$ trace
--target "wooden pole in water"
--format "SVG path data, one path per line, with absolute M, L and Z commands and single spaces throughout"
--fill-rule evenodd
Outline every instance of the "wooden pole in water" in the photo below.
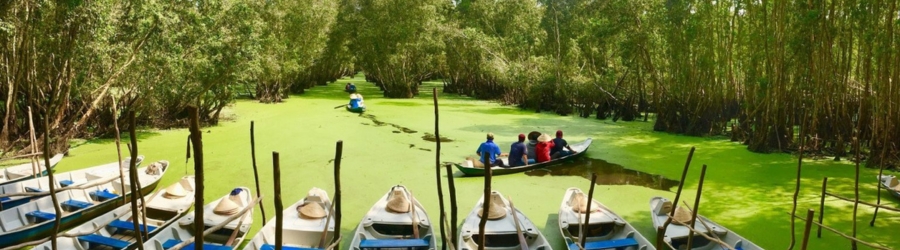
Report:
M 698 219 L 699 204 L 701 199 L 702 190 L 705 177 L 707 166 L 704 164 L 702 167 L 700 178 L 699 180 L 697 192 L 694 205 L 693 206 L 692 216 L 690 225 L 691 229 L 695 227 L 696 220 Z M 693 238 L 694 236 L 693 229 L 689 232 L 687 244 L 687 249 L 692 249 Z
M 435 125 L 436 151 L 435 155 L 437 192 L 438 193 L 440 216 L 440 231 L 442 242 L 441 250 L 447 250 L 447 234 L 445 228 L 445 208 L 444 203 L 442 186 L 440 174 L 441 174 L 440 154 L 441 150 L 441 144 L 439 130 L 439 118 L 438 101 L 436 88 L 433 88 L 433 99 L 434 109 Z
M 339 243 L 341 232 L 341 200 L 340 177 L 340 167 L 342 155 L 342 150 L 343 140 L 336 141 L 336 152 L 334 162 L 334 172 L 335 194 L 334 203 L 335 211 L 335 233 L 332 240 L 335 246 L 334 249 L 339 249 Z
M 485 171 L 484 178 L 484 185 L 482 210 L 482 214 L 480 218 L 479 227 L 479 236 L 480 242 L 478 242 L 478 250 L 484 250 L 485 246 L 485 232 L 484 232 L 490 209 L 491 189 L 491 182 L 492 172 L 490 158 L 486 155 L 483 158 L 483 162 Z M 484 152 L 481 154 L 487 154 L 490 152 Z
M 878 190 L 877 195 L 877 200 L 876 205 L 880 206 L 881 196 L 881 191 L 882 187 L 881 183 L 881 179 L 883 175 L 884 165 L 885 165 L 884 160 L 882 160 L 882 162 L 880 166 L 879 175 L 878 173 L 879 183 L 876 185 Z M 879 208 L 880 207 L 876 206 L 875 209 L 872 220 L 870 222 L 870 227 L 874 227 L 875 220 L 876 220 Z M 884 154 L 886 150 L 882 150 L 882 151 L 880 159 L 885 159 L 884 158 Z
M 454 179 L 452 172 L 452 168 L 451 164 L 445 164 L 445 167 L 448 180 L 448 186 L 450 198 L 450 224 L 451 232 L 449 232 L 449 237 L 451 241 L 456 242 L 457 238 L 457 208 L 456 193 Z
M 130 126 L 129 130 L 131 150 L 130 149 L 131 159 L 129 163 L 130 188 L 132 216 L 132 222 L 135 229 L 134 232 L 137 244 L 139 249 L 143 249 L 143 237 L 140 230 L 141 226 L 139 222 L 138 201 L 140 187 L 136 165 L 138 151 L 136 135 L 135 113 L 132 111 L 128 113 L 129 124 Z M 141 205 L 144 206 L 145 204 L 142 199 Z M 147 224 L 146 219 L 144 219 L 144 224 Z M 145 233 L 146 235 L 146 227 L 144 227 Z M 125 195 L 124 190 L 122 195 Z
M 53 250 L 57 249 L 57 240 L 55 236 L 59 233 L 61 221 L 62 213 L 59 203 L 54 184 L 56 183 L 50 163 L 49 142 L 49 119 L 44 119 L 44 124 L 45 128 L 44 135 L 44 143 L 43 148 L 45 169 L 47 169 L 47 174 L 51 199 L 54 206 L 56 216 L 54 218 L 53 233 L 51 236 L 51 246 Z M 30 132 L 32 140 L 32 152 L 37 152 L 37 140 L 36 140 L 31 107 L 28 107 L 29 124 L 31 132 Z M 39 166 L 40 164 L 33 160 L 38 157 L 35 156 L 32 161 L 32 165 L 37 165 L 38 172 L 42 172 Z
M 788 249 L 789 250 L 793 249 L 795 242 L 795 216 L 797 207 L 797 203 L 801 181 L 802 165 L 803 156 L 805 144 L 803 142 L 803 138 L 805 137 L 803 127 L 801 122 L 800 130 L 799 147 L 799 154 L 798 159 L 796 179 L 795 190 L 793 194 L 793 204 L 791 214 L 791 240 Z
M 583 249 L 585 248 L 586 240 L 588 236 L 586 232 L 587 232 L 590 220 L 590 215 L 592 211 L 591 205 L 592 205 L 594 189 L 595 188 L 597 175 L 596 173 L 592 173 L 591 178 L 591 185 L 589 189 L 587 204 L 587 208 L 585 212 L 585 219 L 581 227 L 580 231 L 583 236 L 580 240 L 580 248 Z
M 115 133 L 115 141 L 118 159 L 118 166 L 119 168 L 121 189 L 124 193 L 125 187 L 124 172 L 123 167 L 124 163 L 122 157 L 121 149 L 121 145 L 120 130 L 117 122 L 118 118 L 118 114 L 116 101 L 115 97 L 111 96 L 113 104 L 113 117 Z M 125 198 L 126 198 L 123 194 L 121 197 L 123 203 L 125 203 Z
M 852 229 L 852 237 L 856 239 L 857 227 L 857 216 L 859 201 L 859 163 L 861 160 L 860 156 L 859 133 L 859 128 L 857 125 L 857 138 L 855 138 L 856 150 L 855 178 L 854 187 L 854 199 Z M 857 241 L 851 241 L 851 249 L 856 250 L 857 248 Z
M 256 189 L 257 197 L 261 197 L 261 191 L 259 179 L 258 175 L 258 171 L 256 162 L 255 147 L 254 121 L 251 121 L 250 133 L 251 147 L 251 154 L 252 164 Z M 259 203 L 259 207 L 262 215 L 262 225 L 264 226 L 266 223 L 266 216 L 264 211 L 264 207 L 262 203 Z
M 190 117 L 190 122 L 189 127 L 194 154 L 195 182 L 195 186 L 194 230 L 193 234 L 196 236 L 195 247 L 196 250 L 202 250 L 204 237 L 202 237 L 204 229 L 203 203 L 204 185 L 203 163 L 202 140 L 202 133 L 200 129 L 198 108 L 195 106 L 189 106 L 187 107 Z
M 279 153 L 274 151 L 272 152 L 273 162 L 274 193 L 275 215 L 275 250 L 282 250 L 283 242 L 283 206 L 281 194 L 281 184 L 280 161 Z M 325 226 L 327 227 L 327 222 Z
M 820 209 L 818 220 L 817 238 L 821 238 L 822 228 L 821 223 L 822 225 L 824 214 L 824 204 L 826 193 L 826 189 L 827 185 L 828 177 L 824 177 L 823 180 L 821 192 Z
M 813 209 L 808 209 L 806 220 L 803 237 L 801 245 L 801 250 L 806 250 L 807 248 L 810 233 L 812 222 L 813 224 L 813 217 L 815 213 Z
M 672 209 L 667 219 L 661 227 L 657 229 L 657 238 L 656 249 L 663 249 L 664 244 L 664 236 L 668 225 L 670 224 L 675 212 L 684 184 L 695 149 L 695 147 L 692 147 L 687 158 L 679 184 L 673 204 Z

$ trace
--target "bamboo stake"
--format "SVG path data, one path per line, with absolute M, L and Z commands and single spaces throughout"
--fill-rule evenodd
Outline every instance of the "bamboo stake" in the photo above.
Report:
M 811 228 L 814 214 L 815 214 L 814 210 L 810 209 L 808 209 L 805 226 L 804 228 L 803 239 L 801 245 L 801 250 L 806 250 L 807 248 Z
M 699 205 L 701 198 L 702 190 L 704 182 L 707 167 L 704 163 L 701 170 L 701 173 L 698 185 L 697 193 L 695 198 L 695 202 L 693 206 L 692 216 L 690 226 L 693 229 L 698 216 Z M 692 245 L 693 241 L 694 231 L 688 233 L 687 249 L 692 249 Z
M 49 158 L 49 126 L 48 119 L 44 119 L 45 123 L 44 146 L 45 169 L 47 169 L 47 175 L 49 183 L 49 190 L 55 213 L 52 235 L 54 236 L 59 233 L 60 228 L 62 213 L 57 196 L 56 195 L 55 180 L 53 172 L 50 168 Z M 33 121 L 33 116 L 31 107 L 28 107 L 28 115 L 29 119 L 30 135 L 32 139 L 32 152 L 36 152 L 37 147 L 36 143 L 37 143 Z M 57 238 L 51 236 L 51 244 L 53 250 L 57 249 Z M 33 166 L 39 166 L 40 164 L 36 162 L 37 158 L 36 156 L 32 158 Z M 41 168 L 37 167 L 39 171 Z
M 198 246 L 202 249 L 202 239 L 206 236 L 210 234 L 223 228 L 232 221 L 242 216 L 259 203 L 263 197 L 258 197 L 249 204 L 243 208 L 240 212 L 230 216 L 223 221 L 219 224 L 215 226 L 211 227 L 192 237 L 167 250 L 179 250 L 192 243 L 196 242 L 195 247 Z M 235 230 L 239 230 L 239 228 L 235 228 Z M 196 217 L 195 222 L 196 224 Z
M 510 205 L 510 212 L 512 213 L 516 230 L 517 236 L 521 250 L 528 250 L 529 248 L 526 241 L 522 231 L 520 227 L 520 223 L 518 218 L 517 215 L 517 210 L 514 205 L 511 199 L 512 198 L 508 196 L 508 201 Z M 483 217 L 487 216 L 487 214 L 482 214 Z
M 129 131 L 131 146 L 131 160 L 129 164 L 129 170 L 131 190 L 130 190 L 132 221 L 135 237 L 137 242 L 136 243 L 139 249 L 143 250 L 143 236 L 141 235 L 140 224 L 138 218 L 140 219 L 137 201 L 139 193 L 137 192 L 139 188 L 137 180 L 138 176 L 136 167 L 137 155 L 138 151 L 135 127 L 135 114 L 133 111 L 128 113 L 128 117 L 130 125 Z M 122 190 L 124 197 L 126 191 Z M 146 220 L 143 221 L 146 225 Z
M 663 244 L 665 243 L 664 240 L 665 233 L 669 224 L 671 223 L 671 219 L 674 215 L 675 210 L 677 206 L 677 202 L 679 201 L 680 197 L 689 168 L 695 149 L 695 147 L 692 147 L 689 152 L 683 171 L 676 195 L 673 204 L 672 210 L 669 215 L 669 218 L 663 223 L 662 227 L 657 229 L 657 243 L 656 245 L 658 249 L 662 249 Z
M 490 163 L 490 158 L 486 155 L 483 158 L 483 162 L 485 171 L 484 180 L 484 186 L 482 206 L 482 215 L 480 219 L 479 226 L 479 236 L 480 242 L 478 242 L 478 250 L 485 250 L 485 232 L 484 232 L 487 220 L 487 216 L 490 210 L 491 188 L 492 167 Z M 487 154 L 489 152 L 485 152 L 482 154 Z
M 252 165 L 254 174 L 254 178 L 256 187 L 256 191 L 257 197 L 261 197 L 261 191 L 258 173 L 256 161 L 255 146 L 255 138 L 254 125 L 254 121 L 251 121 L 250 133 L 251 147 L 251 153 Z M 266 222 L 266 216 L 264 211 L 264 207 L 262 203 L 258 204 L 262 215 L 262 225 L 265 226 Z
M 800 132 L 799 145 L 800 143 L 799 152 L 796 179 L 795 190 L 793 194 L 793 204 L 791 212 L 792 215 L 796 214 L 797 204 L 801 181 L 803 154 L 805 145 L 803 142 L 804 134 L 802 122 L 800 128 Z M 792 216 L 791 223 L 791 240 L 788 249 L 789 250 L 793 249 L 795 244 L 795 220 L 793 216 Z
M 281 195 L 281 184 L 280 161 L 280 157 L 278 152 L 272 151 L 273 163 L 274 192 L 275 214 L 275 250 L 283 250 L 283 205 Z
M 31 108 L 29 105 L 28 109 L 29 123 L 29 132 L 30 148 L 32 152 L 37 152 L 37 140 L 34 129 L 35 130 L 33 122 L 33 117 Z M 43 170 L 40 169 L 40 165 L 38 157 L 36 155 L 31 158 L 32 170 L 32 174 L 33 178 L 37 178 L 43 175 Z M 52 170 L 48 167 L 50 166 L 45 166 L 45 169 L 49 172 Z
M 449 241 L 443 243 L 446 245 L 447 245 L 449 250 L 454 250 L 456 249 L 453 240 Z M 450 224 L 447 220 L 447 216 L 448 215 L 444 214 L 440 217 L 445 221 L 445 225 L 449 225 Z
M 335 191 L 334 206 L 336 207 L 335 220 L 335 230 L 336 232 L 333 238 L 334 246 L 335 250 L 339 248 L 340 233 L 341 227 L 341 200 L 340 177 L 340 167 L 342 155 L 342 148 L 343 142 L 340 140 L 336 142 L 336 152 L 334 162 L 334 173 Z
M 858 242 L 869 247 L 877 249 L 887 250 L 891 250 L 891 249 L 883 246 L 875 245 L 877 244 L 867 242 L 848 235 L 839 231 L 835 229 L 824 225 L 824 224 L 813 221 L 812 223 L 822 228 L 824 228 L 836 234 L 854 242 Z M 799 219 L 803 220 L 803 218 L 797 217 Z
M 434 106 L 436 149 L 435 155 L 437 192 L 438 193 L 440 216 L 440 231 L 442 242 L 441 250 L 447 250 L 447 242 L 448 240 L 445 225 L 445 209 L 441 179 L 440 175 L 441 173 L 440 155 L 441 149 L 441 143 L 439 129 L 439 118 L 438 101 L 436 88 L 433 88 L 433 100 Z
M 117 107 L 116 100 L 113 96 L 109 96 L 113 103 L 113 117 L 115 133 L 115 143 L 116 147 L 119 166 L 118 166 L 120 177 L 121 191 L 122 189 L 124 193 L 125 187 L 124 172 L 123 167 L 124 163 L 122 158 L 120 130 L 118 124 L 118 112 Z M 126 196 L 125 198 L 124 194 L 121 198 L 124 203 Z
M 190 117 L 190 127 L 191 141 L 194 153 L 195 189 L 194 230 L 194 235 L 199 237 L 195 237 L 197 244 L 195 244 L 195 250 L 202 250 L 203 241 L 204 225 L 203 203 L 204 185 L 203 162 L 202 133 L 200 129 L 198 108 L 194 106 L 187 107 Z
M 409 195 L 410 205 L 410 209 L 413 232 L 413 236 L 415 239 L 419 239 L 420 233 L 419 234 L 419 229 L 418 218 L 415 209 L 415 200 L 411 191 L 407 189 L 408 190 L 406 190 Z
M 875 209 L 872 220 L 870 222 L 870 227 L 874 227 L 875 220 L 876 220 L 879 209 L 881 200 L 881 193 L 882 185 L 880 184 L 880 180 L 883 176 L 884 164 L 885 166 L 884 159 L 884 154 L 886 150 L 882 150 L 880 158 L 882 162 L 882 164 L 880 164 L 880 167 L 878 176 L 879 180 L 879 184 L 877 186 L 877 199 Z
M 596 173 L 592 173 L 591 178 L 591 184 L 589 190 L 587 204 L 587 208 L 585 212 L 585 219 L 580 230 L 579 230 L 583 236 L 581 237 L 579 247 L 583 249 L 585 247 L 587 236 L 585 232 L 588 230 L 590 219 L 590 214 L 592 213 L 591 206 L 592 205 L 594 189 L 596 185 L 596 181 L 597 175 Z
M 857 127 L 857 138 L 855 138 L 856 150 L 855 178 L 854 187 L 854 204 L 853 208 L 852 235 L 855 239 L 857 231 L 857 216 L 859 201 L 859 163 L 861 160 L 860 156 L 859 141 L 859 133 L 858 131 L 859 127 Z M 857 249 L 857 245 L 855 241 L 851 242 L 851 249 L 855 250 Z
M 823 180 L 821 192 L 820 209 L 817 226 L 818 224 L 819 226 L 817 230 L 817 238 L 821 238 L 823 217 L 824 217 L 824 203 L 826 194 L 826 190 L 828 177 L 824 177 Z
M 451 229 L 449 233 L 451 242 L 456 242 L 457 238 L 457 207 L 456 192 L 454 178 L 452 172 L 452 168 L 451 164 L 445 164 L 448 182 L 448 186 L 450 198 L 450 227 Z

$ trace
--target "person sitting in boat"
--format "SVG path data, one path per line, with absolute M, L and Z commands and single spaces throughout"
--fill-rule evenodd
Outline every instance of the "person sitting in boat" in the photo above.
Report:
M 526 152 L 527 157 L 533 161 L 536 157 L 536 151 L 535 149 L 538 142 L 537 139 L 541 134 L 540 132 L 536 131 L 531 131 L 527 136 L 528 140 L 529 140 L 526 146 L 527 151 Z
M 355 93 L 356 91 L 356 86 L 352 83 L 347 83 L 347 85 L 345 85 L 345 91 L 351 93 Z
M 476 153 L 481 158 L 477 161 L 473 161 L 473 165 L 476 167 L 481 168 L 485 167 L 483 163 L 486 156 L 492 166 L 499 166 L 504 167 L 504 163 L 500 159 L 496 158 L 502 154 L 501 149 L 493 141 L 494 137 L 494 133 L 487 133 L 485 142 L 481 143 L 476 152 Z
M 356 93 L 352 93 L 350 96 L 350 104 L 349 102 L 350 108 L 351 108 L 355 109 L 363 107 L 365 107 L 365 106 L 363 102 L 363 98 L 361 94 Z
M 525 142 L 526 136 L 523 134 L 518 134 L 518 141 L 512 144 L 511 148 L 509 152 L 509 166 L 512 167 L 523 166 L 529 164 L 533 164 L 534 160 L 528 158 L 527 153 L 527 148 Z
M 538 142 L 535 149 L 536 157 L 536 162 L 539 163 L 546 162 L 551 160 L 550 151 L 553 146 L 553 142 L 549 135 L 543 134 L 538 137 Z
M 550 151 L 551 158 L 556 159 L 564 157 L 576 153 L 576 151 L 571 148 L 563 137 L 563 132 L 560 130 L 556 130 L 556 138 L 552 140 L 553 146 Z M 569 150 L 567 151 L 563 150 L 564 148 Z

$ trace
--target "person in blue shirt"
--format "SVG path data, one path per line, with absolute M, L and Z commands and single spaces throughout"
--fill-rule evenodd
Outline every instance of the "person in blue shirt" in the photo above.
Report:
M 560 130 L 556 130 L 556 138 L 552 140 L 554 144 L 550 151 L 551 157 L 554 159 L 561 158 L 573 154 L 578 153 L 568 145 L 567 141 L 563 139 L 563 132 Z M 569 150 L 567 151 L 563 150 L 564 148 Z
M 357 93 L 354 93 L 350 95 L 350 104 L 349 102 L 350 108 L 354 108 L 365 107 L 364 102 L 363 104 L 363 99 L 362 95 Z
M 483 162 L 484 162 L 486 156 L 488 159 L 492 166 L 499 166 L 503 167 L 504 163 L 500 159 L 496 158 L 501 155 L 501 151 L 499 147 L 493 141 L 494 137 L 494 133 L 488 133 L 486 142 L 481 143 L 476 152 L 480 157 L 479 161 L 473 162 L 473 166 L 483 168 L 484 166 Z
M 523 166 L 529 164 L 533 164 L 534 160 L 528 158 L 527 149 L 525 142 L 526 136 L 523 134 L 518 134 L 518 141 L 512 144 L 509 153 L 509 167 Z

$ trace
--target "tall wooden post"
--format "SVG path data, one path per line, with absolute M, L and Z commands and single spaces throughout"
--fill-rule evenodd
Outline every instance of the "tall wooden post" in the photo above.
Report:
M 448 186 L 450 197 L 450 222 L 449 220 L 451 231 L 449 234 L 451 239 L 450 240 L 455 242 L 458 236 L 457 233 L 457 207 L 456 192 L 453 174 L 452 173 L 452 167 L 450 164 L 446 164 L 445 167 L 448 180 Z
M 882 186 L 880 183 L 880 179 L 882 178 L 883 174 L 884 166 L 886 165 L 883 161 L 881 165 L 880 163 L 880 167 L 878 176 L 879 180 L 879 184 L 877 186 L 877 200 L 876 205 L 880 205 L 881 199 L 881 192 Z M 876 206 L 875 209 L 872 220 L 870 222 L 870 227 L 874 227 L 875 220 L 876 220 L 879 209 L 879 206 Z M 886 150 L 882 150 L 881 154 L 880 159 L 884 159 L 884 154 Z
M 823 180 L 821 192 L 820 208 L 819 212 L 818 221 L 817 238 L 821 238 L 822 228 L 821 223 L 822 225 L 824 214 L 824 204 L 826 192 L 827 182 L 828 178 L 824 176 Z
M 813 217 L 815 213 L 813 209 L 808 209 L 808 213 L 807 214 L 803 237 L 801 245 L 801 250 L 806 250 L 807 248 L 810 233 L 811 227 L 813 223 Z
M 138 203 L 139 189 L 138 175 L 136 167 L 136 164 L 138 152 L 135 119 L 135 113 L 132 111 L 128 113 L 129 124 L 130 126 L 129 131 L 131 150 L 131 159 L 129 163 L 130 194 L 130 198 L 133 228 L 135 228 L 134 232 L 137 245 L 139 249 L 143 250 L 143 237 L 140 229 Z M 146 203 L 141 203 L 143 207 Z M 147 224 L 146 220 L 144 220 L 144 224 Z M 125 195 L 125 189 L 122 195 Z
M 196 250 L 202 250 L 203 246 L 204 217 L 203 210 L 204 179 L 203 168 L 202 134 L 200 130 L 198 107 L 194 106 L 187 107 L 190 117 L 190 122 L 189 127 L 194 154 L 195 180 L 195 192 L 194 225 L 195 247 Z
M 789 250 L 793 249 L 795 242 L 795 218 L 800 186 L 801 183 L 802 165 L 803 156 L 805 144 L 803 142 L 804 136 L 805 138 L 802 122 L 800 128 L 800 132 L 799 145 L 800 143 L 799 152 L 796 179 L 795 190 L 793 196 L 793 204 L 791 212 L 791 240 L 788 249 Z
M 47 175 L 49 184 L 49 190 L 55 213 L 53 228 L 53 233 L 51 237 L 51 245 L 52 249 L 57 249 L 57 241 L 56 236 L 59 232 L 61 223 L 62 211 L 56 193 L 55 185 L 56 181 L 50 164 L 49 137 L 49 119 L 45 118 L 44 121 L 44 135 L 43 137 L 44 141 L 43 145 L 44 167 L 47 171 Z M 32 146 L 32 154 L 37 153 L 37 141 L 35 135 L 35 131 L 33 123 L 33 115 L 30 107 L 28 107 L 29 124 L 31 132 Z M 43 172 L 40 168 L 40 163 L 34 161 L 35 155 L 32 159 L 32 164 L 37 166 L 37 173 Z
M 588 235 L 583 232 L 587 232 L 590 220 L 590 215 L 592 211 L 591 205 L 592 205 L 594 189 L 596 185 L 596 181 L 597 175 L 596 173 L 592 173 L 591 180 L 591 184 L 589 189 L 585 219 L 582 224 L 582 226 L 579 231 L 582 232 L 583 237 L 581 237 L 580 242 L 580 249 L 584 249 Z
M 261 191 L 256 161 L 255 148 L 255 138 L 254 125 L 254 121 L 251 121 L 250 133 L 251 145 L 251 154 L 252 164 L 256 189 L 257 197 L 261 197 Z M 264 226 L 267 222 L 263 204 L 259 202 L 259 206 L 262 216 L 262 225 Z
M 283 206 L 281 194 L 281 184 L 280 161 L 279 153 L 272 151 L 273 163 L 274 191 L 275 202 L 274 200 L 275 208 L 275 250 L 283 250 L 283 210 Z M 327 221 L 325 226 L 327 227 Z
M 857 231 L 857 216 L 859 201 L 859 170 L 860 166 L 859 162 L 861 161 L 860 153 L 859 136 L 859 121 L 857 127 L 857 138 L 854 139 L 856 146 L 856 159 L 855 170 L 854 193 L 854 202 L 852 218 L 852 237 L 856 239 Z M 851 250 L 857 250 L 857 241 L 851 241 Z
M 341 223 L 341 202 L 340 169 L 342 154 L 342 147 L 343 143 L 342 140 L 336 141 L 336 152 L 334 162 L 334 171 L 335 193 L 334 203 L 335 211 L 335 230 L 336 232 L 333 237 L 332 242 L 336 242 L 340 239 Z M 339 249 L 339 243 L 336 243 L 334 249 Z
M 700 178 L 699 180 L 697 192 L 694 205 L 693 206 L 692 216 L 690 226 L 691 228 L 695 228 L 695 224 L 698 217 L 699 205 L 701 198 L 702 190 L 706 172 L 707 166 L 704 164 L 702 167 Z M 692 249 L 692 246 L 694 234 L 693 231 L 690 231 L 688 237 L 687 245 L 687 249 Z
M 482 213 L 479 224 L 479 236 L 480 242 L 478 242 L 478 250 L 485 250 L 485 232 L 484 232 L 490 209 L 491 193 L 492 166 L 490 161 L 490 157 L 484 154 L 490 154 L 490 152 L 484 152 L 481 154 L 485 156 L 483 158 L 484 170 L 485 168 L 484 183 Z
M 445 210 L 441 178 L 441 163 L 440 159 L 441 149 L 441 143 L 439 129 L 439 118 L 438 101 L 436 88 L 433 88 L 433 97 L 434 109 L 435 125 L 434 130 L 436 141 L 435 164 L 436 178 L 440 215 L 440 231 L 442 242 L 443 243 L 441 249 L 446 250 L 448 238 L 445 228 Z
M 672 218 L 678 205 L 677 204 L 679 200 L 689 168 L 695 149 L 695 147 L 692 147 L 687 158 L 679 184 L 675 199 L 674 200 L 672 209 L 669 216 L 660 228 L 657 229 L 657 234 L 656 249 L 664 249 L 664 236 L 668 226 L 671 222 Z
M 113 104 L 113 118 L 115 133 L 115 141 L 118 160 L 118 166 L 120 177 L 121 190 L 125 191 L 125 185 L 123 165 L 126 164 L 122 160 L 120 131 L 117 120 L 119 115 L 117 109 L 116 98 L 111 96 Z M 123 194 L 121 197 L 123 204 L 126 198 Z

